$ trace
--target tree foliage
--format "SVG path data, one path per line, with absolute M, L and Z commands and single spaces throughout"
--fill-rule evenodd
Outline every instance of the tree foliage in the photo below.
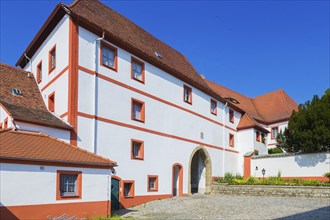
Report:
M 328 89 L 320 99 L 316 94 L 311 101 L 307 101 L 299 106 L 298 112 L 293 111 L 290 120 L 289 118 L 288 128 L 287 128 L 277 136 L 278 147 L 282 148 L 289 152 L 307 152 L 305 153 L 317 152 L 330 151 L 330 89 Z

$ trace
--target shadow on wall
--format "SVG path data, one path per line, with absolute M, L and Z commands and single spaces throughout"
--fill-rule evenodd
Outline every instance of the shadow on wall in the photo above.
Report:
M 327 159 L 327 154 L 325 153 L 321 154 L 310 154 L 300 155 L 296 155 L 295 158 L 294 157 L 296 163 L 301 167 L 313 167 L 317 165 L 319 163 L 324 163 Z
M 18 220 L 19 218 L 14 215 L 10 210 L 1 203 L 0 204 L 0 219 L 9 220 Z
M 310 219 L 314 219 L 316 218 L 322 220 L 320 219 L 328 220 L 330 215 L 330 206 L 326 206 L 326 207 L 321 208 L 305 212 L 293 215 L 280 218 L 277 218 L 277 220 L 293 220 Z

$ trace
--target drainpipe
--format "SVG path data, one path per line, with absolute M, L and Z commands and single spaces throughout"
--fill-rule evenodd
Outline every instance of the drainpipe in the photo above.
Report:
M 29 60 L 30 66 L 30 72 L 33 73 L 32 70 L 32 62 L 30 58 L 25 54 L 27 53 L 24 53 L 25 58 Z M 30 73 L 28 73 L 28 77 L 30 77 Z
M 95 58 L 95 66 L 94 83 L 94 121 L 94 135 L 93 139 L 94 145 L 94 153 L 97 154 L 97 122 L 96 118 L 97 114 L 97 108 L 98 100 L 97 96 L 98 92 L 98 79 L 97 75 L 98 71 L 98 49 L 97 51 L 98 46 L 98 42 L 104 39 L 105 35 L 105 34 L 104 30 L 102 33 L 102 37 L 101 38 L 97 38 L 95 42 L 95 54 L 94 52 Z
M 225 119 L 226 111 L 226 107 L 228 103 L 226 102 L 223 109 L 223 135 L 222 140 L 223 146 L 222 161 L 222 166 L 223 178 L 225 175 Z

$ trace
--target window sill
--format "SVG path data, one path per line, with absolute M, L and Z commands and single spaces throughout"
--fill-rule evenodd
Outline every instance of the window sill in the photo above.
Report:
M 132 118 L 133 121 L 138 121 L 136 122 L 144 123 L 146 121 L 143 120 Z
M 132 77 L 131 79 L 138 82 L 142 84 L 145 84 L 144 80 L 140 80 L 136 78 Z
M 191 102 L 184 100 L 185 103 L 192 105 L 192 102 Z
M 158 189 L 148 189 L 148 192 L 158 192 Z
M 212 114 L 216 116 L 217 116 L 217 113 L 213 112 L 210 113 Z
M 130 159 L 135 160 L 139 160 L 143 161 L 144 159 L 145 158 L 133 157 Z
M 131 199 L 129 198 L 134 198 L 134 196 L 124 196 L 124 198 Z
M 101 63 L 101 67 L 102 66 L 109 69 L 114 71 L 117 72 L 117 67 L 112 67 L 105 65 Z

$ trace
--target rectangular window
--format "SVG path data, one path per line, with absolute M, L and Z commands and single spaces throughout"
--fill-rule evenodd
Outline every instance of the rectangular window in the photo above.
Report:
M 188 87 L 189 86 L 184 85 L 184 101 L 187 103 L 192 104 L 192 88 Z
M 158 191 L 158 176 L 156 175 L 148 175 L 148 192 L 153 191 Z
M 81 172 L 79 171 L 57 171 L 57 195 L 56 193 L 57 200 L 66 199 L 80 199 L 82 190 L 81 191 L 82 183 Z
M 48 96 L 48 107 L 49 111 L 54 112 L 55 110 L 55 94 L 54 92 L 52 93 Z
M 263 132 L 261 136 L 262 143 L 264 143 L 265 145 L 266 141 L 266 136 Z
M 278 134 L 278 127 L 272 127 L 271 130 L 271 139 L 276 139 L 276 138 Z
M 144 63 L 132 57 L 131 60 L 131 78 L 140 82 L 144 83 L 144 78 L 145 80 L 144 73 Z
M 9 128 L 8 127 L 8 117 L 5 119 L 4 120 L 3 129 Z
M 234 111 L 231 109 L 229 109 L 229 121 L 232 123 L 234 123 Z
M 229 134 L 229 146 L 234 147 L 234 143 L 235 145 L 234 140 L 234 135 L 233 134 Z
M 144 159 L 144 143 L 143 141 L 135 140 L 131 140 L 131 159 L 135 159 L 142 160 Z
M 37 66 L 36 80 L 38 84 L 39 83 L 42 81 L 42 61 L 40 61 L 40 62 Z
M 211 103 L 210 101 L 211 107 L 211 113 L 215 115 L 217 115 L 217 101 L 212 99 L 211 98 Z
M 256 141 L 259 142 L 260 142 L 260 132 L 258 131 L 256 131 Z
M 142 122 L 146 121 L 145 120 L 145 104 L 142 102 L 135 99 L 132 99 L 131 119 L 134 120 Z
M 102 65 L 109 68 L 114 70 L 117 71 L 117 49 L 114 47 L 110 45 L 105 43 L 106 42 L 101 42 L 101 65 Z
M 124 197 L 134 197 L 134 181 L 123 181 L 124 189 Z
M 49 75 L 56 67 L 56 44 L 49 52 Z

